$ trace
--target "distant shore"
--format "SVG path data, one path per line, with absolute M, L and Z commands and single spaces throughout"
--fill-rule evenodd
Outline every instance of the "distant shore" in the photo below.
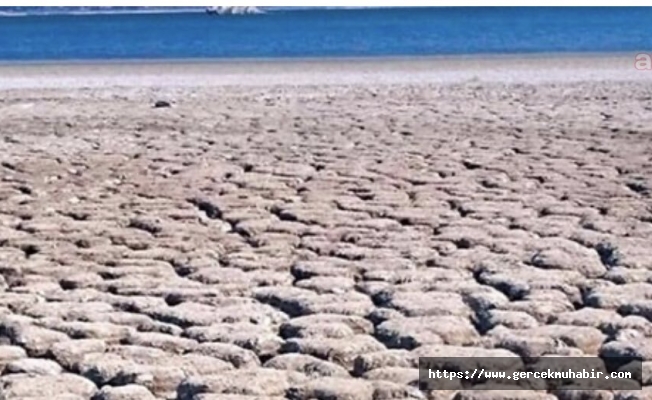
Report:
M 609 80 L 623 81 L 652 79 L 652 74 L 647 71 L 639 71 L 634 68 L 635 53 L 585 54 L 548 54 L 447 56 L 425 57 L 302 59 L 241 59 L 219 60 L 128 60 L 45 62 L 10 62 L 0 63 L 0 88 L 40 88 L 126 86 L 170 86 L 295 85 L 372 83 L 376 84 L 421 83 L 452 83 L 473 80 L 528 83 Z

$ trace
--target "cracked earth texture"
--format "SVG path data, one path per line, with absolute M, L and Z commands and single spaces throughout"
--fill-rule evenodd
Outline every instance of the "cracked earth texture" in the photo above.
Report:
M 419 392 L 418 356 L 517 356 L 525 360 L 546 354 L 607 356 L 637 353 L 644 359 L 644 371 L 652 366 L 652 179 L 652 86 L 631 83 L 503 84 L 469 83 L 448 85 L 363 85 L 319 87 L 5 90 L 0 101 L 0 383 L 3 399 L 44 400 L 208 400 L 317 399 L 321 400 L 460 399 L 652 399 L 652 392 L 482 391 Z

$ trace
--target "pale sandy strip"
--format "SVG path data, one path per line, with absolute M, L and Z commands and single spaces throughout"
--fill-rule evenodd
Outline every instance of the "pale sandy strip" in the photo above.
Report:
M 597 55 L 474 56 L 468 57 L 369 59 L 293 60 L 289 61 L 257 60 L 215 61 L 161 61 L 76 63 L 60 64 L 55 63 L 9 64 L 0 65 L 0 88 L 7 89 L 32 88 L 69 88 L 118 86 L 141 87 L 172 86 L 218 86 L 241 85 L 265 86 L 269 85 L 382 84 L 453 83 L 474 80 L 493 82 L 533 83 L 587 81 L 652 81 L 652 71 L 637 71 L 634 66 L 635 53 L 627 54 Z

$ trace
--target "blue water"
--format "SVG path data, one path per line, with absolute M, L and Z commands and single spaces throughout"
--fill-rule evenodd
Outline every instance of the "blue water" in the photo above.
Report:
M 263 15 L 217 17 L 198 12 L 155 14 L 57 15 L 10 17 L 0 17 L 0 61 L 129 59 L 247 58 L 401 56 L 559 52 L 615 52 L 652 50 L 652 8 L 473 8 L 422 8 L 335 10 L 275 10 Z

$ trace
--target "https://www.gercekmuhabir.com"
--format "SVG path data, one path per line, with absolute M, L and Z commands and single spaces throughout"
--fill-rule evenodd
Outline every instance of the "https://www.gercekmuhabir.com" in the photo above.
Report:
M 642 360 L 633 358 L 617 358 L 603 359 L 596 357 L 562 357 L 554 356 L 525 361 L 518 357 L 475 358 L 469 357 L 428 357 L 419 359 L 419 382 L 421 390 L 449 390 L 453 389 L 472 390 L 574 389 L 579 390 L 587 389 L 622 390 L 640 390 L 642 386 Z
M 608 373 L 593 370 L 589 371 L 585 370 L 577 371 L 570 370 L 562 371 L 553 371 L 549 369 L 546 371 L 514 371 L 510 373 L 503 371 L 488 371 L 476 368 L 471 371 L 454 371 L 428 370 L 428 375 L 430 379 L 474 379 L 477 377 L 479 379 L 510 379 L 514 380 L 527 379 L 608 379 L 612 378 L 617 379 L 633 379 L 633 372 L 625 371 L 615 371 Z

